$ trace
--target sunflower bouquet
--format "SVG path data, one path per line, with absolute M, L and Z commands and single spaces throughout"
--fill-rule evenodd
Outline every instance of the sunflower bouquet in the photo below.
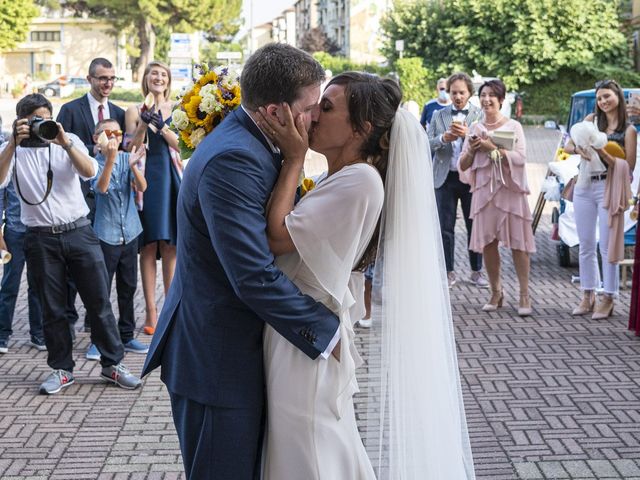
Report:
M 172 126 L 178 133 L 180 152 L 183 159 L 190 158 L 198 145 L 226 116 L 241 104 L 241 95 L 238 75 L 227 67 L 217 67 L 210 71 L 206 64 L 197 66 L 200 72 L 198 77 L 193 79 L 193 82 L 183 87 L 182 92 L 178 97 L 178 103 L 172 114 Z

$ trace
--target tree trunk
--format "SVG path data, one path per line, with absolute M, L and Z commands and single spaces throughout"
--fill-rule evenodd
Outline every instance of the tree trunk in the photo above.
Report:
M 150 22 L 145 16 L 138 19 L 137 24 L 138 35 L 140 51 L 140 55 L 132 61 L 132 78 L 134 82 L 142 81 L 144 70 L 149 61 L 154 58 L 156 37 Z

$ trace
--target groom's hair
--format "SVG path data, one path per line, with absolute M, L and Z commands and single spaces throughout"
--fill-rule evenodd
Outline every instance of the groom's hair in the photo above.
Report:
M 251 111 L 256 111 L 258 107 L 285 102 L 290 105 L 298 99 L 302 88 L 322 83 L 325 78 L 325 72 L 321 65 L 309 54 L 288 44 L 278 43 L 270 43 L 255 51 L 246 62 L 241 75 L 242 104 Z

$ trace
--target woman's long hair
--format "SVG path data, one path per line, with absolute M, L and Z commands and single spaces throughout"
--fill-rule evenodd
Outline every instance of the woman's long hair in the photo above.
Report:
M 384 185 L 387 170 L 390 132 L 394 119 L 402 98 L 402 92 L 397 82 L 391 79 L 363 72 L 346 72 L 335 76 L 328 82 L 327 86 L 334 85 L 344 86 L 350 120 L 351 124 L 356 131 L 366 136 L 360 150 L 360 158 L 369 162 L 379 171 Z M 365 268 L 375 260 L 379 234 L 379 222 L 373 236 L 357 266 L 361 270 Z M 367 123 L 372 127 L 367 131 Z
M 614 92 L 618 99 L 617 113 L 618 123 L 615 131 L 619 133 L 624 133 L 628 125 L 628 118 L 626 110 L 626 104 L 623 91 L 619 84 L 614 80 L 605 80 L 596 84 L 595 92 L 596 94 L 596 100 L 595 111 L 598 129 L 603 132 L 606 132 L 609 127 L 606 114 L 599 108 L 597 100 L 597 94 L 600 89 L 608 89 Z

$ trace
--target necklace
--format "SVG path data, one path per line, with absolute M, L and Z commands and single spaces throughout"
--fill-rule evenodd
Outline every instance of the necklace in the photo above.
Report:
M 501 116 L 496 122 L 490 123 L 486 122 L 486 118 L 484 121 L 483 119 L 483 124 L 488 127 L 494 126 L 501 122 L 503 119 Z

